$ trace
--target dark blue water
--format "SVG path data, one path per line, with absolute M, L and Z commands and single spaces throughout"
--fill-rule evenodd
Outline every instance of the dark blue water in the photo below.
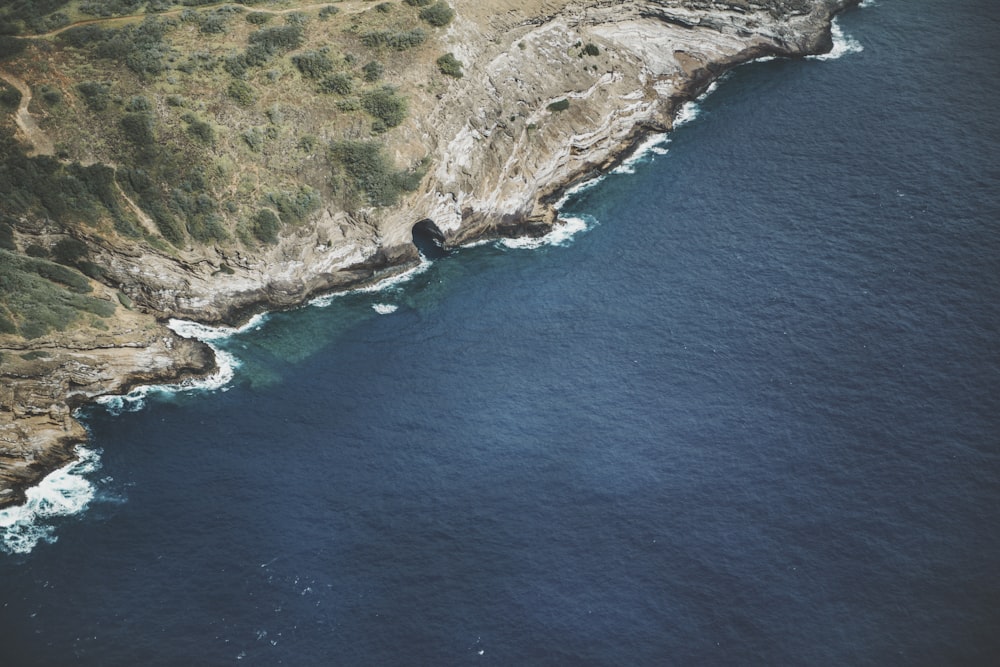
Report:
M 987 665 L 1000 655 L 1000 171 L 998 15 L 992 1 L 883 0 L 840 21 L 865 50 L 834 61 L 767 62 L 739 69 L 702 104 L 699 117 L 673 134 L 669 152 L 580 194 L 566 209 L 598 221 L 566 246 L 524 251 L 486 245 L 448 256 L 398 289 L 338 298 L 331 306 L 283 314 L 225 344 L 244 363 L 229 391 L 152 399 L 144 410 L 115 417 L 95 409 L 87 419 L 104 468 L 89 476 L 99 493 L 85 513 L 55 522 L 55 543 L 41 543 L 28 555 L 0 555 L 0 665 Z M 375 314 L 375 302 L 399 307 L 389 315 Z

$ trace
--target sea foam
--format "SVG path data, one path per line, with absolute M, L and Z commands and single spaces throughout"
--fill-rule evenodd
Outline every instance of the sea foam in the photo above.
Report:
M 265 323 L 269 317 L 268 313 L 255 314 L 246 324 L 239 327 L 212 326 L 186 320 L 176 319 L 170 319 L 166 326 L 182 337 L 195 339 L 205 342 L 222 340 L 247 331 L 259 329 Z
M 497 245 L 512 249 L 536 249 L 545 246 L 565 246 L 569 244 L 575 235 L 588 229 L 597 223 L 591 216 L 574 216 L 560 217 L 555 224 L 550 232 L 540 237 L 520 237 L 498 240 Z
M 364 286 L 315 298 L 309 301 L 308 305 L 319 307 L 328 307 L 339 298 L 349 294 L 371 293 L 380 292 L 400 285 L 407 282 L 416 276 L 426 271 L 433 262 L 422 257 L 419 265 L 405 271 Z
M 612 171 L 612 173 L 619 174 L 633 174 L 637 165 L 647 160 L 651 154 L 658 155 L 665 155 L 668 151 L 667 146 L 670 142 L 669 134 L 663 133 L 659 133 L 652 135 L 638 145 L 634 152 Z
M 76 514 L 85 509 L 95 495 L 95 488 L 85 476 L 98 470 L 101 465 L 98 451 L 79 446 L 75 450 L 77 460 L 49 474 L 37 485 L 26 490 L 26 502 L 21 505 L 0 510 L 0 551 L 11 554 L 26 554 L 31 552 L 39 542 L 53 543 L 57 540 L 52 519 Z
M 832 21 L 831 28 L 833 43 L 833 47 L 831 51 L 825 54 L 806 56 L 809 58 L 819 60 L 834 60 L 842 57 L 845 55 L 859 53 L 864 50 L 863 45 L 855 39 L 845 34 L 840 26 L 837 17 Z
M 398 305 L 392 304 L 376 303 L 371 305 L 375 312 L 382 315 L 390 314 L 394 312 L 398 309 Z

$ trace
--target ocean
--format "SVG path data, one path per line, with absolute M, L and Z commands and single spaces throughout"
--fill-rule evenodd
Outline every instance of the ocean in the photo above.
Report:
M 876 0 L 840 16 L 837 58 L 757 62 L 730 72 L 708 96 L 685 109 L 685 122 L 614 173 L 577 191 L 561 207 L 567 226 L 542 242 L 496 242 L 457 250 L 382 288 L 329 297 L 292 312 L 271 314 L 214 341 L 231 370 L 208 389 L 155 391 L 92 407 L 83 415 L 93 437 L 79 463 L 48 478 L 25 511 L 0 513 L 0 660 L 1 665 L 992 665 L 1000 654 L 1000 89 L 1000 12 L 987 0 Z

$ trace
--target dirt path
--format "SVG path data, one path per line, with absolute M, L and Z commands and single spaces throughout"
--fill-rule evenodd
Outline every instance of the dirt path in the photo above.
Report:
M 153 236 L 158 236 L 160 233 L 155 223 L 149 215 L 144 211 L 129 197 L 116 179 L 115 185 L 120 195 L 133 211 L 148 233 Z
M 150 17 L 161 17 L 178 16 L 188 10 L 196 10 L 200 11 L 232 5 L 229 1 L 215 4 L 184 8 L 162 12 L 145 13 L 111 17 L 105 17 L 81 20 L 48 32 L 34 35 L 17 35 L 21 37 L 31 39 L 53 37 L 73 28 L 93 24 L 122 23 Z M 249 11 L 257 13 L 263 13 L 279 15 L 308 10 L 319 9 L 331 5 L 333 1 L 316 4 L 311 4 L 283 9 L 254 8 Z M 354 13 L 361 11 L 367 7 L 357 3 L 340 2 L 335 5 L 339 10 Z M 360 6 L 348 7 L 349 4 L 354 4 Z
M 15 121 L 24 138 L 32 146 L 27 154 L 31 156 L 40 155 L 53 155 L 55 151 L 53 142 L 41 129 L 28 111 L 28 107 L 32 99 L 32 92 L 26 82 L 0 69 L 0 78 L 19 90 L 21 94 L 21 100 L 15 115 Z

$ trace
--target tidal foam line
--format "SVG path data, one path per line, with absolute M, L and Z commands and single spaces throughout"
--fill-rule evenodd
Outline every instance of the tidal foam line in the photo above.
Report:
M 431 260 L 421 258 L 420 264 L 403 272 L 380 280 L 372 284 L 315 298 L 309 301 L 308 305 L 319 307 L 327 307 L 339 298 L 349 294 L 372 293 L 380 292 L 401 285 L 427 270 L 432 264 Z

